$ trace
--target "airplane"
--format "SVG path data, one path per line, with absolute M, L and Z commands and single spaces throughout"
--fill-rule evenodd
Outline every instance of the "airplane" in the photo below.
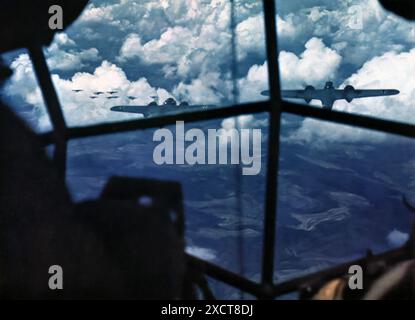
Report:
M 135 105 L 115 106 L 110 108 L 111 111 L 129 113 L 142 114 L 146 117 L 155 116 L 161 115 L 170 112 L 188 110 L 207 109 L 215 105 L 191 105 L 187 102 L 183 100 L 180 104 L 174 98 L 167 98 L 161 106 L 157 101 L 154 100 L 147 105 Z
M 78 92 L 82 92 L 84 90 L 80 89 L 74 89 L 71 91 L 78 93 Z
M 354 99 L 370 97 L 388 96 L 400 94 L 399 90 L 391 89 L 367 89 L 359 90 L 348 84 L 344 89 L 335 89 L 333 83 L 334 82 L 326 82 L 324 89 L 316 89 L 312 86 L 308 85 L 304 90 L 281 90 L 281 95 L 283 98 L 304 99 L 308 103 L 312 100 L 316 99 L 321 101 L 324 109 L 332 110 L 334 101 L 344 99 L 350 103 Z M 269 96 L 269 90 L 261 91 L 261 95 Z

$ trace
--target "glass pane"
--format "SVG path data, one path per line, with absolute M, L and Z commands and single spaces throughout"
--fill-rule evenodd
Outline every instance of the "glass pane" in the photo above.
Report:
M 365 0 L 335 1 L 324 0 L 308 1 L 277 0 L 279 53 L 282 89 L 287 90 L 300 90 L 300 92 L 283 91 L 282 95 L 287 99 L 299 103 L 306 103 L 318 107 L 324 106 L 336 110 L 411 123 L 415 123 L 413 109 L 415 90 L 415 23 L 399 17 L 383 9 L 378 1 Z M 370 90 L 380 90 L 389 89 L 393 90 L 375 92 L 354 90 Z M 294 96 L 300 97 L 300 99 L 289 99 Z M 366 95 L 370 97 L 360 98 Z
M 240 102 L 249 102 L 267 99 L 259 93 L 267 89 L 262 10 L 262 0 L 235 1 L 233 29 L 231 23 L 231 0 L 201 1 L 178 0 L 112 1 L 92 0 L 77 21 L 62 33 L 56 35 L 51 45 L 44 50 L 62 106 L 67 123 L 71 126 L 81 126 L 99 123 L 158 116 L 166 114 L 227 106 Z M 34 96 L 37 92 L 30 86 L 16 93 L 19 97 Z M 235 47 L 232 46 L 232 28 L 235 34 Z M 27 75 L 22 75 L 25 81 L 31 80 Z M 18 56 L 11 63 L 19 63 Z M 43 112 L 39 117 L 46 117 Z M 40 102 L 36 101 L 37 109 Z
M 408 238 L 415 215 L 404 205 L 403 196 L 412 194 L 415 178 L 414 164 L 415 146 L 411 139 L 320 121 L 285 115 L 283 119 L 279 182 L 276 265 L 276 278 L 280 281 L 358 258 L 363 257 L 368 249 L 372 250 L 375 254 L 401 246 Z
M 27 50 L 19 50 L 1 55 L 4 63 L 13 71 L 13 75 L 5 82 L 3 87 L 0 87 L 0 99 L 7 105 L 35 131 L 38 133 L 50 131 L 51 127 L 49 116 L 46 109 L 40 88 L 37 81 L 29 55 Z
M 260 139 L 251 132 L 249 137 L 242 134 L 243 130 L 254 128 L 260 130 L 267 121 L 266 115 L 238 117 L 238 126 L 241 130 L 240 141 L 241 150 L 248 150 L 248 143 L 253 157 L 251 165 L 241 156 L 239 164 L 231 164 L 232 149 L 239 153 L 239 148 L 233 149 L 234 141 L 220 142 L 215 147 L 201 137 L 197 138 L 197 142 L 205 149 L 205 160 L 216 150 L 216 164 L 189 164 L 188 148 L 193 143 L 187 142 L 181 147 L 177 145 L 177 154 L 185 154 L 184 164 L 178 164 L 175 157 L 174 163 L 158 165 L 154 155 L 160 143 L 153 140 L 155 129 L 76 140 L 70 142 L 68 154 L 67 182 L 74 200 L 78 202 L 98 198 L 109 177 L 114 175 L 155 179 L 180 182 L 183 188 L 188 251 L 189 253 L 212 262 L 253 279 L 258 279 L 261 267 L 263 216 L 264 206 L 263 201 L 265 190 L 266 139 Z M 187 135 L 190 129 L 200 129 L 207 140 L 211 129 L 232 130 L 235 126 L 235 118 L 192 124 L 185 124 L 183 132 Z M 168 126 L 178 143 L 183 135 L 175 126 Z M 227 165 L 219 161 L 223 145 L 227 148 Z M 257 167 L 254 175 L 246 175 L 243 169 Z M 253 151 L 254 143 L 257 149 Z

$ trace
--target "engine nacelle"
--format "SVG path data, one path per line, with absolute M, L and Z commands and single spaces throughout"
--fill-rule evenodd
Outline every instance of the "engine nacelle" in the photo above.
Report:
M 344 90 L 345 94 L 345 98 L 348 103 L 352 102 L 355 96 L 355 88 L 352 86 L 351 85 L 347 85 Z
M 166 106 L 177 106 L 177 103 L 173 98 L 169 97 L 171 98 L 167 98 L 164 103 L 163 105 Z
M 305 97 L 304 99 L 306 103 L 307 103 L 311 102 L 313 95 L 315 91 L 315 88 L 313 86 L 309 85 L 307 87 L 306 85 L 305 92 Z

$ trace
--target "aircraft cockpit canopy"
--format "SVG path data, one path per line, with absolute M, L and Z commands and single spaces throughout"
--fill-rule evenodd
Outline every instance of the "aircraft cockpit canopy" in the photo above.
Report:
M 333 82 L 329 81 L 330 82 L 326 82 L 325 87 L 325 89 L 330 89 L 334 88 L 334 86 Z
M 165 100 L 164 105 L 172 106 L 176 106 L 177 104 L 177 103 L 173 98 L 169 98 Z

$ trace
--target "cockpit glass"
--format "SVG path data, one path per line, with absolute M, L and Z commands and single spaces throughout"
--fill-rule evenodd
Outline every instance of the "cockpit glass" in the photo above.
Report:
M 16 114 L 33 130 L 37 133 L 42 133 L 52 130 L 52 128 L 48 112 L 42 96 L 42 92 L 39 86 L 29 54 L 28 50 L 22 49 L 6 53 L 0 56 L 5 64 L 14 72 L 0 87 L 0 97 L 1 101 L 7 104 L 12 110 Z
M 266 101 L 269 95 L 267 60 L 265 49 L 264 14 L 261 0 L 92 0 L 75 23 L 64 32 L 58 34 L 44 52 L 67 124 L 74 127 L 229 107 L 251 102 Z M 375 131 L 285 113 L 281 116 L 277 202 L 278 210 L 274 269 L 277 282 L 363 256 L 368 249 L 377 253 L 401 246 L 409 237 L 413 214 L 406 202 L 415 203 L 415 166 L 412 140 Z M 286 101 L 306 104 L 313 108 L 320 108 L 415 124 L 415 24 L 386 11 L 376 0 L 276 0 L 277 13 L 278 57 L 282 98 Z M 209 134 L 209 128 L 217 128 L 219 137 L 225 138 L 217 149 L 226 151 L 229 144 L 226 135 L 241 129 L 263 130 L 264 135 L 251 140 L 259 147 L 258 154 L 247 155 L 260 171 L 250 177 L 241 175 L 241 162 L 232 166 L 210 163 L 204 157 L 198 166 L 190 161 L 165 163 L 162 167 L 156 162 L 154 133 L 159 129 L 152 129 L 71 140 L 68 144 L 66 179 L 73 202 L 97 199 L 111 175 L 177 180 L 183 185 L 187 229 L 188 253 L 208 260 L 254 281 L 261 281 L 262 241 L 268 167 L 270 120 L 267 114 L 254 114 L 185 124 L 187 129 Z M 1 56 L 14 72 L 0 92 L 1 98 L 37 132 L 51 131 L 51 124 L 27 50 L 18 50 Z M 183 144 L 168 149 L 193 157 L 187 148 L 192 144 L 179 129 L 167 126 L 176 139 L 183 139 Z M 227 293 L 228 288 L 215 286 L 214 290 L 229 298 L 235 298 L 235 291 Z M 233 134 L 228 137 L 249 150 L 250 139 L 232 139 Z M 54 148 L 48 150 L 52 159 Z
M 415 123 L 414 110 L 415 80 L 415 24 L 385 10 L 378 1 L 364 0 L 336 0 L 332 1 L 322 0 L 305 1 L 293 0 L 277 0 L 277 28 L 278 36 L 280 73 L 283 98 L 289 101 L 310 105 L 319 108 L 324 108 L 403 122 Z
M 281 131 L 280 159 L 275 264 L 276 280 L 282 282 L 291 278 L 321 270 L 361 258 L 370 250 L 375 255 L 398 247 L 404 244 L 409 238 L 414 220 L 414 215 L 405 202 L 415 207 L 414 178 L 414 143 L 411 139 L 339 124 L 285 114 Z
M 239 165 L 188 163 L 189 154 L 186 150 L 195 143 L 209 145 L 208 136 L 210 130 L 218 130 L 219 136 L 225 137 L 228 130 L 232 130 L 236 118 L 228 118 L 185 124 L 184 131 L 200 130 L 205 138 L 192 142 L 187 141 L 177 154 L 183 153 L 185 157 L 184 165 L 175 163 L 160 165 L 155 163 L 154 155 L 160 142 L 152 140 L 158 129 L 150 129 L 72 140 L 68 146 L 67 182 L 72 198 L 76 203 L 98 198 L 112 176 L 153 179 L 161 181 L 175 181 L 180 182 L 183 194 L 183 202 L 185 214 L 187 253 L 208 261 L 254 281 L 260 280 L 262 246 L 264 201 L 266 169 L 267 149 L 265 139 L 256 138 L 241 140 L 242 149 L 251 148 L 250 145 L 259 144 L 258 154 L 252 151 L 253 162 Z M 255 117 L 245 116 L 238 119 L 241 128 L 248 129 L 253 127 L 266 129 L 267 114 L 260 114 Z M 211 283 L 211 287 L 219 297 L 230 299 L 238 294 L 237 290 L 225 291 L 221 283 Z M 178 127 L 174 125 L 162 129 L 178 134 Z M 244 175 L 245 170 L 251 168 L 257 170 L 255 175 Z M 217 141 L 223 146 L 224 142 Z
M 99 123 L 160 116 L 168 114 L 223 107 L 245 102 L 267 100 L 259 93 L 267 88 L 267 71 L 265 61 L 265 45 L 262 0 L 235 1 L 233 11 L 229 0 L 199 1 L 171 0 L 146 0 L 104 1 L 92 0 L 79 18 L 64 32 L 57 34 L 51 45 L 44 50 L 63 109 L 65 118 L 69 126 L 82 126 Z M 19 100 L 21 95 L 35 95 L 35 88 L 26 88 L 14 97 Z M 149 104 L 164 106 L 167 99 L 173 99 L 166 108 L 148 110 Z M 36 105 L 43 103 L 38 99 L 31 102 Z M 15 55 L 14 61 L 21 59 L 21 55 Z M 41 121 L 38 126 L 46 126 Z

